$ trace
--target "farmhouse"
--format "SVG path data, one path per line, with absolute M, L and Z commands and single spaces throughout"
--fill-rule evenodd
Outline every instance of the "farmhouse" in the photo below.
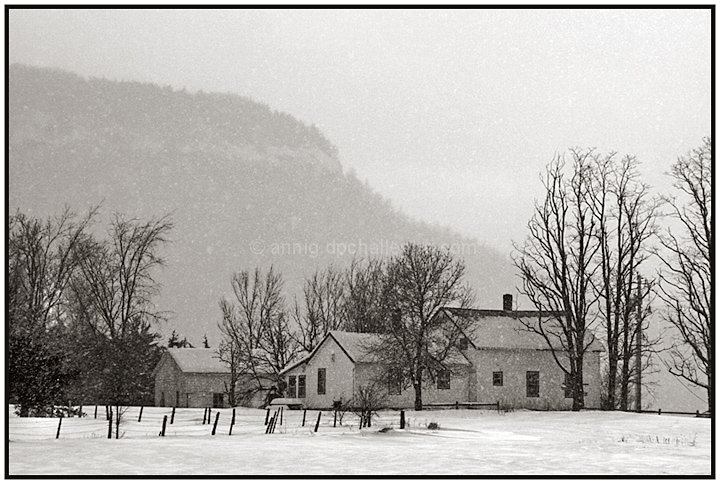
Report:
M 503 310 L 491 310 L 443 308 L 433 317 L 447 319 L 450 324 L 460 319 L 470 320 L 472 329 L 460 339 L 457 350 L 448 361 L 448 371 L 440 373 L 434 382 L 425 382 L 423 386 L 423 404 L 464 402 L 491 403 L 498 402 L 505 407 L 549 410 L 571 409 L 572 400 L 565 376 L 542 337 L 526 330 L 523 323 L 539 317 L 547 318 L 552 315 L 535 311 L 512 311 L 512 296 L 505 295 Z M 375 334 L 331 331 L 310 354 L 285 368 L 281 373 L 287 385 L 286 396 L 301 399 L 308 408 L 329 408 L 336 401 L 349 401 L 360 387 L 378 380 L 378 375 L 385 374 L 373 353 L 369 349 L 379 336 Z M 600 353 L 604 350 L 598 341 L 593 341 L 585 355 L 584 366 L 585 407 L 600 408 Z M 396 378 L 384 381 L 388 407 L 413 407 L 414 391 L 407 381 L 400 385 Z
M 155 406 L 198 407 L 206 407 L 221 408 L 228 405 L 228 391 L 231 373 L 228 365 L 217 357 L 216 350 L 201 348 L 169 348 L 161 358 L 153 372 L 155 379 Z M 259 392 L 241 403 L 246 406 L 257 407 L 262 405 L 266 395 L 265 392 Z M 247 381 L 241 381 L 238 385 L 247 385 Z M 265 383 L 269 386 L 273 383 L 268 379 Z

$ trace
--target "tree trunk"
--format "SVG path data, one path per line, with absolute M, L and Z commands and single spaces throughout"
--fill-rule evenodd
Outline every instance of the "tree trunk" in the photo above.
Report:
M 708 386 L 707 390 L 708 404 L 708 409 L 710 416 L 714 418 L 713 411 L 714 405 L 714 397 L 713 386 L 711 382 Z
M 572 379 L 574 388 L 573 395 L 573 400 L 572 411 L 578 411 L 584 408 L 584 395 L 583 372 L 583 359 L 580 355 L 577 359 L 575 367 L 576 372 Z
M 413 384 L 415 392 L 414 410 L 419 411 L 423 410 L 422 397 L 422 381 L 414 381 Z
M 608 371 L 607 394 L 607 410 L 614 410 L 616 405 L 615 396 L 617 384 L 617 371 L 618 363 L 616 354 L 609 354 L 608 357 Z
M 628 405 L 630 371 L 629 358 L 625 357 L 623 360 L 622 369 L 621 379 L 620 400 L 620 410 L 627 411 Z

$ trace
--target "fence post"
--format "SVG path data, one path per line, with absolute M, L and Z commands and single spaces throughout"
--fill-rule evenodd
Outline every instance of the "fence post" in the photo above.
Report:
M 216 414 L 216 416 L 212 430 L 211 435 L 213 435 L 213 437 L 216 433 L 216 430 L 220 414 L 219 410 Z
M 699 417 L 699 410 L 696 410 L 696 412 L 695 416 L 698 417 Z
M 318 415 L 314 431 L 315 433 L 316 431 L 317 433 L 320 422 L 321 416 L 321 412 L 319 412 Z
M 167 415 L 164 415 L 163 418 L 162 429 L 160 435 L 162 437 L 166 436 L 165 435 L 166 428 L 167 422 Z
M 459 403 L 457 400 L 455 404 L 455 409 L 458 410 L 459 408 Z
M 306 413 L 307 409 L 304 409 L 303 414 L 302 425 L 300 426 L 304 427 L 306 418 Z
M 110 412 L 109 407 L 108 405 L 105 405 L 105 410 L 106 420 L 109 419 L 110 419 L 109 412 Z
M 333 428 L 334 427 L 336 427 L 337 417 L 337 409 L 335 409 L 334 414 Z
M 661 410 L 659 407 L 658 411 L 658 415 L 661 415 Z
M 400 429 L 404 429 L 405 427 L 405 411 L 403 410 L 401 410 L 400 415 Z
M 112 438 L 112 418 L 111 418 L 109 419 L 108 420 L 108 434 L 107 438 L 110 439 Z
M 138 418 L 138 422 L 141 422 L 142 415 L 144 406 L 141 406 Z
M 170 422 L 171 425 L 174 424 L 174 419 L 176 407 L 173 407 L 172 410 Z
M 97 419 L 97 405 L 95 405 L 94 418 Z
M 280 411 L 278 408 L 275 413 L 273 418 L 273 422 L 271 430 L 271 434 L 274 433 L 276 427 L 278 422 L 278 419 L 280 415 Z
M 371 417 L 372 415 L 370 411 L 368 411 L 367 418 L 367 422 L 366 427 L 371 427 Z
M 58 426 L 56 434 L 56 439 L 59 439 L 61 428 L 62 421 L 63 417 L 64 416 L 60 415 L 59 420 Z
M 82 403 L 79 407 L 79 413 L 78 417 L 81 418 L 82 418 L 83 414 L 82 409 Z
M 496 404 L 497 410 L 497 412 L 500 413 L 500 403 L 498 400 Z
M 281 426 L 283 423 L 283 418 L 284 408 L 282 407 L 280 407 L 280 412 L 279 414 L 280 422 L 279 422 Z
M 207 408 L 204 408 L 203 419 L 202 424 L 204 425 L 206 421 Z
M 268 407 L 266 412 L 265 421 L 265 425 L 268 425 L 270 412 L 270 407 Z
M 232 435 L 232 430 L 235 423 L 235 418 L 236 410 L 233 406 L 233 409 L 231 421 L 228 435 Z

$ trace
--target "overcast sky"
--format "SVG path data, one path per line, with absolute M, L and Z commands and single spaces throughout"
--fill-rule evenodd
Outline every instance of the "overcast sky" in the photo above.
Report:
M 710 10 L 66 10 L 10 10 L 10 61 L 63 68 L 88 76 L 145 81 L 195 90 L 232 92 L 245 95 L 318 126 L 339 149 L 342 163 L 412 216 L 448 226 L 509 252 L 511 240 L 522 240 L 535 197 L 541 196 L 538 174 L 553 155 L 575 145 L 635 154 L 643 161 L 649 183 L 666 188 L 663 174 L 677 156 L 700 144 L 702 137 L 710 133 Z

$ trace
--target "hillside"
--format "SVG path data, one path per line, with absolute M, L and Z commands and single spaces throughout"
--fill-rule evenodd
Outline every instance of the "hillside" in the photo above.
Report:
M 514 290 L 513 270 L 505 256 L 447 229 L 431 226 L 408 218 L 356 177 L 344 171 L 336 148 L 315 128 L 257 102 L 232 94 L 191 93 L 148 84 L 82 78 L 68 72 L 17 65 L 10 67 L 9 116 L 9 211 L 19 210 L 43 217 L 56 212 L 65 204 L 79 211 L 102 201 L 102 217 L 98 226 L 104 226 L 113 211 L 143 218 L 171 213 L 175 224 L 167 251 L 167 266 L 159 276 L 164 288 L 158 300 L 159 308 L 171 312 L 166 334 L 174 327 L 196 344 L 206 331 L 214 344 L 219 298 L 228 293 L 232 271 L 272 264 L 284 274 L 289 296 L 300 287 L 304 276 L 331 262 L 343 266 L 355 256 L 385 255 L 407 240 L 451 244 L 461 248 L 480 307 L 499 307 L 502 293 Z

